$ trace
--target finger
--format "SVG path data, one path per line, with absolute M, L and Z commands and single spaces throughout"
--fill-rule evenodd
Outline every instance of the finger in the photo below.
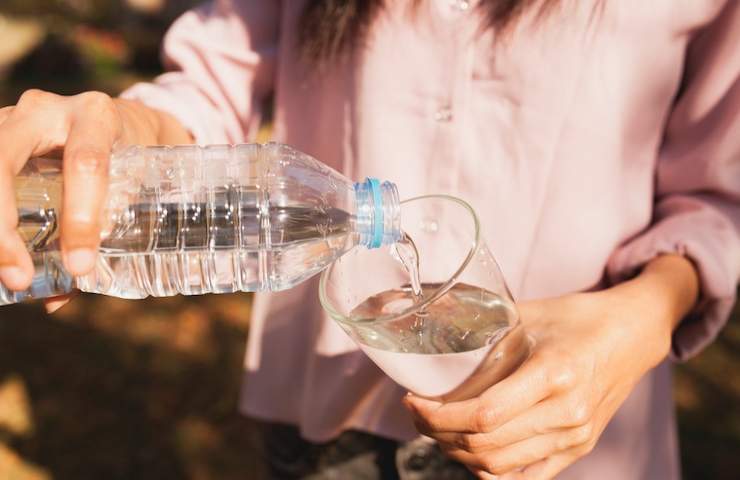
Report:
M 526 467 L 513 478 L 517 480 L 549 480 L 553 479 L 579 457 L 567 454 L 553 456 L 542 460 Z M 510 480 L 507 476 L 503 476 L 503 480 Z
M 28 91 L 22 95 L 16 107 L 5 107 L 0 112 L 3 118 L 0 128 L 0 203 L 0 280 L 11 290 L 23 290 L 30 285 L 33 274 L 33 265 L 24 243 L 17 231 L 18 216 L 15 192 L 14 178 L 31 156 L 41 154 L 61 145 L 66 137 L 66 122 L 60 104 L 61 97 L 41 91 Z
M 489 473 L 479 469 L 475 469 L 471 468 L 472 469 L 468 469 L 479 479 L 484 480 L 499 480 L 502 478 L 500 477 L 495 475 L 489 474 Z
M 474 453 L 445 445 L 440 444 L 444 451 L 457 460 L 467 465 L 474 465 L 494 474 L 504 474 L 536 463 L 553 455 L 587 445 L 591 440 L 592 429 L 586 426 L 556 432 L 531 438 L 503 448 Z
M 84 275 L 94 268 L 99 240 L 100 222 L 108 184 L 108 166 L 110 153 L 117 136 L 110 114 L 103 105 L 92 104 L 83 109 L 84 114 L 73 118 L 64 154 L 64 193 L 61 224 L 61 244 L 66 268 L 74 275 Z
M 513 471 L 496 477 L 497 480 L 521 480 L 525 479 L 521 471 Z
M 462 464 L 477 475 L 485 474 L 492 475 L 492 474 L 489 470 L 484 458 L 480 455 L 474 455 L 462 450 L 442 444 L 439 444 L 440 448 L 446 456 L 455 461 Z
M 36 124 L 32 118 L 18 114 L 16 109 L 10 109 L 13 107 L 6 107 L 0 111 L 2 126 L 0 129 L 0 140 L 2 147 L 0 150 L 0 164 L 4 170 L 13 175 L 17 174 L 28 159 L 34 153 L 40 142 L 40 132 L 41 128 Z
M 594 445 L 590 444 L 586 447 L 580 446 L 558 454 L 551 456 L 527 466 L 515 472 L 511 472 L 501 476 L 499 480 L 551 480 L 576 461 L 591 451 Z
M 436 438 L 435 434 L 441 432 L 463 432 L 472 433 L 489 432 L 520 414 L 550 395 L 553 390 L 552 384 L 547 378 L 548 374 L 541 357 L 535 354 L 510 376 L 495 384 L 478 397 L 466 401 L 443 403 L 411 395 L 405 397 L 404 402 L 411 411 L 418 429 L 422 433 Z
M 58 296 L 46 299 L 44 301 L 45 308 L 48 314 L 52 314 L 68 303 L 72 299 L 77 295 L 77 291 L 66 295 Z
M 0 280 L 8 289 L 17 291 L 24 290 L 30 285 L 33 275 L 33 265 L 27 249 L 17 230 L 18 218 L 15 195 L 14 174 L 7 168 L 0 168 Z
M 30 285 L 33 274 L 33 265 L 24 243 L 17 231 L 18 221 L 18 214 L 15 193 L 15 176 L 22 166 L 38 145 L 37 130 L 26 122 L 13 118 L 7 118 L 0 129 L 0 188 L 0 281 L 11 290 L 24 290 Z
M 6 121 L 10 116 L 14 109 L 14 107 L 13 106 L 10 106 L 6 107 L 0 108 L 0 125 Z
M 523 480 L 524 478 L 523 473 L 520 471 L 513 471 L 496 477 L 497 480 Z
M 592 409 L 580 402 L 571 400 L 566 396 L 552 397 L 537 404 L 527 411 L 489 432 L 481 433 L 443 432 L 435 434 L 435 439 L 439 441 L 473 453 L 496 449 L 500 449 L 532 437 L 577 427 L 584 427 L 588 425 L 591 418 Z
M 14 165 L 17 173 L 30 157 L 43 155 L 64 145 L 69 129 L 68 113 L 67 112 L 70 101 L 65 97 L 46 92 L 35 90 L 31 90 L 24 93 L 12 110 L 2 127 L 2 131 L 10 138 L 14 139 L 25 149 L 28 145 L 28 136 L 33 139 L 34 148 L 25 156 L 16 158 Z

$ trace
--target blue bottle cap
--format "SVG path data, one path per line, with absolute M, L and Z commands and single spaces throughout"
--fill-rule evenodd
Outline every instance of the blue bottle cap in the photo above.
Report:
M 369 248 L 377 248 L 382 245 L 384 224 L 384 213 L 382 195 L 380 181 L 375 178 L 368 177 L 366 181 L 370 188 L 373 201 L 374 218 L 373 223 L 373 236 L 370 242 Z

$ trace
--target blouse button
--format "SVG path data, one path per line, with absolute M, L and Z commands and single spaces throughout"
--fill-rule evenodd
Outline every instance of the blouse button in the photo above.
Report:
M 439 107 L 435 113 L 435 120 L 438 122 L 450 122 L 453 118 L 453 114 L 452 109 L 448 104 L 443 106 Z
M 450 4 L 452 9 L 456 11 L 463 12 L 467 11 L 470 7 L 471 3 L 470 4 L 470 0 L 451 0 Z

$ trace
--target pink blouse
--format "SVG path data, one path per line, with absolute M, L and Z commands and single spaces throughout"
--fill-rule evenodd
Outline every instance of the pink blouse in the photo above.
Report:
M 740 2 L 720 0 L 609 0 L 566 2 L 535 26 L 533 15 L 522 19 L 512 37 L 494 43 L 497 32 L 479 30 L 481 17 L 472 0 L 426 0 L 414 14 L 405 0 L 388 0 L 362 50 L 320 75 L 299 61 L 295 25 L 304 2 L 281 0 L 217 0 L 181 16 L 165 38 L 164 57 L 170 71 L 149 84 L 138 84 L 124 94 L 176 116 L 201 143 L 239 143 L 255 138 L 264 98 L 275 93 L 274 138 L 304 151 L 355 179 L 374 176 L 397 182 L 402 198 L 427 193 L 447 193 L 467 199 L 481 216 L 486 238 L 517 300 L 599 288 L 633 275 L 645 263 L 662 252 L 680 252 L 694 261 L 701 275 L 702 301 L 674 333 L 673 352 L 679 359 L 691 356 L 712 340 L 727 318 L 733 303 L 740 265 Z M 413 439 L 415 431 L 399 400 L 405 392 L 385 376 L 321 310 L 315 278 L 287 292 L 256 295 L 246 358 L 242 410 L 251 416 L 297 424 L 309 440 L 327 440 L 345 429 L 359 429 L 398 439 Z M 669 366 L 666 362 L 645 377 L 612 420 L 594 451 L 561 474 L 564 479 L 670 479 L 680 478 Z

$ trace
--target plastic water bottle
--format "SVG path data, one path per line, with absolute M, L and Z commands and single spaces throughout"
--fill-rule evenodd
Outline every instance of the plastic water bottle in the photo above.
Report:
M 113 154 L 110 165 L 110 184 L 102 221 L 101 245 L 96 266 L 92 273 L 74 278 L 63 268 L 59 249 L 58 230 L 62 190 L 61 164 L 58 160 L 32 159 L 17 178 L 16 191 L 20 218 L 18 230 L 26 243 L 36 267 L 32 286 L 27 291 L 11 291 L 0 285 L 0 304 L 14 303 L 27 298 L 43 298 L 78 290 L 132 299 L 146 297 L 286 289 L 310 277 L 356 245 L 374 249 L 401 239 L 397 186 L 371 178 L 356 184 L 313 158 L 282 144 L 225 146 L 131 147 Z

